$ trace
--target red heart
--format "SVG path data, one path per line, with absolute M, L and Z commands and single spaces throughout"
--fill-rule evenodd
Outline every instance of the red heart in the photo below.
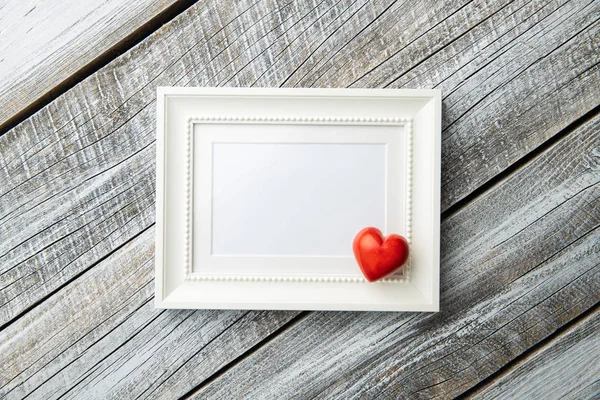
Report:
M 353 249 L 355 257 L 362 272 L 366 279 L 370 282 L 378 280 L 395 272 L 404 266 L 408 258 L 409 252 L 409 244 L 405 238 L 396 234 L 390 234 L 384 239 L 381 231 L 373 227 L 368 227 L 361 230 L 356 236 L 353 243 Z

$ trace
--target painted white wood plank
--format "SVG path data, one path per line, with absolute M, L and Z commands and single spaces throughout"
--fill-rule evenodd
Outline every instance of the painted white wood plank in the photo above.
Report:
M 0 7 L 0 126 L 17 113 L 33 103 L 60 83 L 96 58 L 170 6 L 175 0 L 108 1 L 92 0 L 83 1 L 75 0 L 7 0 Z

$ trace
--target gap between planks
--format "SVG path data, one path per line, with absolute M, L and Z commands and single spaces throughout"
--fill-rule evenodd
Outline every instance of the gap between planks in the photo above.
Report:
M 541 144 L 518 161 L 507 168 L 466 197 L 453 205 L 441 215 L 441 223 L 442 223 L 465 207 L 471 202 L 483 195 L 524 167 L 557 143 L 566 138 L 580 127 L 595 118 L 600 112 L 600 104 L 570 124 L 561 131 Z M 552 345 L 564 335 L 575 329 L 584 321 L 600 310 L 600 302 L 595 305 L 561 327 L 544 339 L 531 347 L 493 374 L 478 383 L 459 396 L 459 398 L 469 398 L 501 378 L 545 348 Z M 250 356 L 261 347 L 273 340 L 280 334 L 297 324 L 310 315 L 313 311 L 303 311 L 242 354 L 225 365 L 208 378 L 180 398 L 183 399 L 191 398 L 205 387 Z
M 600 114 L 600 106 L 596 106 L 586 114 L 574 121 L 561 131 L 544 142 L 521 159 L 494 177 L 465 198 L 455 204 L 442 214 L 441 223 L 451 217 L 477 198 L 483 195 L 532 161 L 551 147 L 567 137 L 578 128 Z M 593 307 L 558 329 L 546 338 L 526 351 L 496 372 L 469 389 L 459 397 L 464 398 L 469 398 L 488 387 L 536 354 L 553 343 L 561 337 L 574 329 L 580 324 L 600 309 L 600 302 Z M 273 340 L 282 333 L 299 323 L 310 315 L 313 311 L 302 311 L 292 319 L 251 347 L 239 356 L 226 364 L 213 374 L 184 395 L 182 398 L 190 398 L 244 360 L 249 357 L 261 347 Z M 70 284 L 88 271 L 155 225 L 153 223 L 126 242 L 119 246 L 92 265 L 61 285 L 46 296 L 33 304 L 5 325 L 0 326 L 1 331 L 20 319 L 30 311 L 47 300 L 63 288 Z
M 0 124 L 0 137 L 29 118 L 43 108 L 87 78 L 95 73 L 126 52 L 133 48 L 152 34 L 165 24 L 169 22 L 197 2 L 197 0 L 179 0 L 152 18 L 144 24 L 99 55 L 74 73 L 59 83 L 21 110 L 17 112 L 3 123 Z
M 535 149 L 488 181 L 470 194 L 453 205 L 444 212 L 441 213 L 441 219 L 440 224 L 464 208 L 471 202 L 480 197 L 516 172 L 557 143 L 564 139 L 578 128 L 590 121 L 600 113 L 600 105 L 598 105 L 566 127 L 561 131 L 541 144 Z M 150 229 L 156 224 L 153 223 L 141 231 L 126 242 L 116 248 L 86 269 L 82 271 L 30 306 L 10 321 L 0 327 L 0 332 L 21 318 L 33 309 L 51 297 L 60 290 L 74 281 L 96 265 L 122 248 L 149 229 Z M 293 325 L 298 320 L 308 315 L 312 311 L 304 311 L 250 349 L 245 353 L 221 369 L 217 374 L 221 374 L 231 367 L 236 363 L 252 353 L 255 348 L 260 346 L 270 340 L 289 327 Z M 205 383 L 203 382 L 189 394 L 201 388 Z M 567 328 L 572 324 L 577 322 L 573 321 L 562 328 Z M 534 352 L 539 344 L 529 349 Z
M 457 399 L 469 399 L 484 391 L 498 381 L 509 374 L 512 371 L 528 361 L 545 349 L 550 347 L 557 343 L 561 338 L 575 330 L 600 311 L 600 301 L 593 306 L 581 314 L 576 317 L 568 323 L 562 326 L 541 341 L 518 356 L 494 373 L 478 383 L 460 395 Z
M 441 224 L 443 222 L 463 209 L 470 203 L 483 195 L 505 180 L 513 174 L 522 168 L 573 132 L 600 114 L 600 105 L 598 105 L 574 121 L 556 134 L 540 144 L 540 145 L 509 166 L 466 196 L 452 205 L 448 209 L 441 213 Z
M 62 94 L 116 58 L 121 54 L 141 42 L 155 30 L 191 6 L 196 1 L 186 1 L 175 4 L 154 18 L 81 69 L 62 82 L 26 108 L 12 117 L 4 124 L 0 126 L 0 135 L 4 133 L 23 121 Z M 565 128 L 479 187 L 474 191 L 442 213 L 442 221 L 447 219 L 506 179 L 555 144 L 565 138 L 576 129 L 600 113 L 600 106 L 597 106 Z M 548 337 L 532 347 L 495 373 L 467 391 L 464 395 L 477 393 L 492 382 L 500 378 L 545 347 L 550 345 L 562 335 L 576 328 L 579 323 L 598 311 L 599 303 L 568 323 L 562 326 Z M 183 397 L 188 397 L 219 377 L 265 344 L 309 315 L 309 311 L 304 311 L 240 355 L 222 367 L 209 378 L 188 393 Z M 75 280 L 87 271 L 154 225 L 154 223 L 86 269 L 32 305 L 8 323 L 0 327 L 0 331 L 52 296 L 63 287 Z
M 152 223 L 147 227 L 136 234 L 127 241 L 118 246 L 110 252 L 96 261 L 87 268 L 81 271 L 65 282 L 57 287 L 46 295 L 33 303 L 14 317 L 4 324 L 0 326 L 0 333 L 14 323 L 18 321 L 35 308 L 49 299 L 64 288 L 72 283 L 87 272 L 129 244 L 137 238 L 153 227 L 156 223 Z
M 280 334 L 304 320 L 313 311 L 301 311 L 295 316 L 272 333 L 268 335 L 237 357 L 233 359 L 213 373 L 211 376 L 200 383 L 181 397 L 179 399 L 187 399 L 192 398 L 205 387 L 219 378 L 228 371 L 249 357 L 264 345 L 275 339 Z

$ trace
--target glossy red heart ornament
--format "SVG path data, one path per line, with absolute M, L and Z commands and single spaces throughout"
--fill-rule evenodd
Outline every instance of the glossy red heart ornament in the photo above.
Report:
M 381 279 L 395 272 L 404 266 L 408 258 L 409 252 L 409 245 L 407 240 L 402 236 L 395 234 L 391 234 L 384 238 L 380 230 L 373 227 L 368 227 L 361 230 L 355 237 L 353 244 L 353 249 L 355 257 L 362 272 L 366 279 L 371 282 Z

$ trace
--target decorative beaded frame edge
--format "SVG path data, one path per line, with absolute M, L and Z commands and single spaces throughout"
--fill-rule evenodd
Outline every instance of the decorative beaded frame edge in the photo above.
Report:
M 412 136 L 413 132 L 411 118 L 363 117 L 277 117 L 267 116 L 263 117 L 229 116 L 199 116 L 187 118 L 186 159 L 185 176 L 186 208 L 186 222 L 184 276 L 184 281 L 242 281 L 279 282 L 322 282 L 345 283 L 369 283 L 364 277 L 357 277 L 297 276 L 243 276 L 221 275 L 204 275 L 193 272 L 192 244 L 193 240 L 193 219 L 192 215 L 193 193 L 193 145 L 194 125 L 200 123 L 249 124 L 247 123 L 296 124 L 355 125 L 389 125 L 404 126 L 406 136 L 407 154 L 407 165 L 406 176 L 407 180 L 406 199 L 406 238 L 411 245 L 412 210 L 413 160 Z M 403 278 L 386 278 L 375 283 L 401 283 L 410 281 L 411 259 L 409 251 L 409 258 L 402 272 Z

